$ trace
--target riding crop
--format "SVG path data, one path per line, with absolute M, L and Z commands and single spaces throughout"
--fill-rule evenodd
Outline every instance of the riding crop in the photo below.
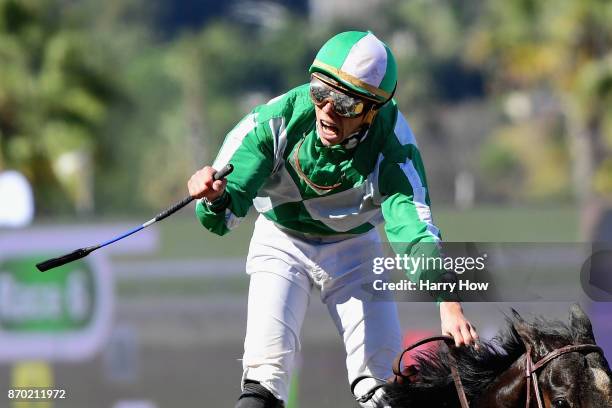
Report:
M 96 250 L 118 241 L 146 228 L 156 222 L 160 221 L 181 209 L 193 201 L 195 197 L 187 196 L 182 200 L 169 207 L 150 220 L 139 226 L 123 234 L 98 245 L 80 248 L 72 252 L 59 257 L 50 259 L 36 264 L 36 267 L 42 272 L 61 266 L 84 257 Z M 222 179 L 228 175 L 234 170 L 232 164 L 228 164 L 213 175 L 214 181 Z

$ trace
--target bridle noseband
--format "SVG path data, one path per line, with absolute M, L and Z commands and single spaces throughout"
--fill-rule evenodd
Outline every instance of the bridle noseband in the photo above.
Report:
M 531 355 L 532 349 L 530 345 L 526 345 L 526 363 L 525 372 L 527 392 L 526 404 L 526 408 L 530 408 L 531 392 L 532 387 L 535 392 L 538 408 L 544 408 L 541 397 L 538 383 L 537 372 L 544 367 L 550 362 L 560 356 L 572 352 L 579 352 L 588 354 L 594 352 L 603 354 L 603 350 L 598 346 L 594 344 L 584 344 L 582 345 L 569 345 L 554 350 L 547 354 L 534 364 Z M 451 336 L 431 336 L 423 339 L 412 344 L 402 351 L 393 364 L 393 373 L 397 376 L 405 379 L 408 377 L 402 373 L 401 364 L 403 357 L 407 352 L 424 344 L 434 341 L 444 341 L 448 348 L 455 343 Z M 450 351 L 448 352 L 451 372 L 461 407 L 464 408 L 469 408 L 469 404 L 462 384 L 454 357 Z
M 585 344 L 581 345 L 569 345 L 554 350 L 547 354 L 535 363 L 533 363 L 531 355 L 532 347 L 529 345 L 526 346 L 526 361 L 525 372 L 527 392 L 526 395 L 526 408 L 530 408 L 531 392 L 532 387 L 536 397 L 538 408 L 544 408 L 538 383 L 537 372 L 544 367 L 550 362 L 558 357 L 567 353 L 574 352 L 588 353 L 597 352 L 603 354 L 603 350 L 599 346 L 592 344 Z

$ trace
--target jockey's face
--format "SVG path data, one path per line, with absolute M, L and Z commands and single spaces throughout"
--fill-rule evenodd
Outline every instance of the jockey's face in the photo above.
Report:
M 327 146 L 338 145 L 349 136 L 356 132 L 365 122 L 366 115 L 362 115 L 355 118 L 347 118 L 339 115 L 335 112 L 332 101 L 327 101 L 321 106 L 315 105 L 316 121 L 316 126 L 318 135 L 322 143 Z

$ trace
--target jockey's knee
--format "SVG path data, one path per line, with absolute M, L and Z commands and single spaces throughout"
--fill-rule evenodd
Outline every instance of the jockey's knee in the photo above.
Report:
M 239 398 L 235 408 L 283 408 L 284 406 L 283 401 L 278 399 L 266 388 L 257 381 L 246 380 L 243 387 L 243 391 Z

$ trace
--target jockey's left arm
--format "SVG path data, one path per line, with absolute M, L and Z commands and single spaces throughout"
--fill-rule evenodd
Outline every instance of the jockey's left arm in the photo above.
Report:
M 381 205 L 385 224 L 385 232 L 396 253 L 413 257 L 440 257 L 440 247 L 441 237 L 440 232 L 433 222 L 430 207 L 430 202 L 424 166 L 421 155 L 411 131 L 402 114 L 398 111 L 394 130 L 395 138 L 388 138 L 393 141 L 383 152 L 384 157 L 379 166 L 379 190 L 386 198 Z M 476 344 L 478 336 L 474 327 L 466 318 L 455 294 L 446 292 L 438 292 L 434 294 L 440 306 L 442 334 L 453 336 L 456 346 Z M 421 268 L 417 270 L 406 271 L 412 281 L 430 280 L 436 282 L 442 280 L 444 271 L 433 268 Z

